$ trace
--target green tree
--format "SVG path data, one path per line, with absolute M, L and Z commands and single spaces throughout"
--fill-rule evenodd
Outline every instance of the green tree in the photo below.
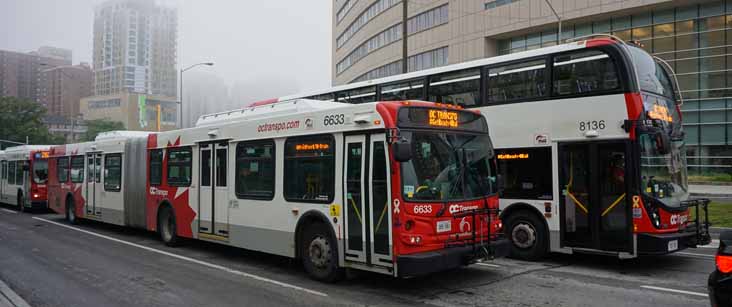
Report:
M 13 97 L 0 97 L 0 139 L 17 142 L 25 143 L 27 138 L 30 144 L 61 144 L 66 140 L 61 136 L 54 135 L 49 132 L 48 128 L 42 121 L 46 114 L 46 109 L 41 105 L 30 100 Z M 8 147 L 5 143 L 3 148 Z
M 83 135 L 82 141 L 93 141 L 99 133 L 111 131 L 126 130 L 122 122 L 106 120 L 107 119 L 100 119 L 96 120 L 90 120 L 86 121 L 87 128 L 87 132 Z

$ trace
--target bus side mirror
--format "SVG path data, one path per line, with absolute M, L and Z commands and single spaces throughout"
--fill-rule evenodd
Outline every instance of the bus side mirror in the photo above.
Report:
M 661 155 L 665 155 L 670 153 L 671 151 L 671 141 L 669 135 L 664 131 L 659 131 L 655 133 L 656 144 L 657 150 Z
M 392 145 L 392 149 L 394 157 L 395 160 L 399 162 L 406 162 L 412 159 L 411 144 L 407 142 L 398 141 L 400 142 L 393 143 Z

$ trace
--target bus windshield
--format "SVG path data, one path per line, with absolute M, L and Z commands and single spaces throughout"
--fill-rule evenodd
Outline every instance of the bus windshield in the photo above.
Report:
M 687 200 L 689 196 L 687 178 L 686 159 L 683 141 L 676 141 L 672 146 L 671 153 L 663 155 L 658 152 L 656 138 L 651 134 L 644 134 L 640 135 L 639 139 L 641 150 L 641 169 L 642 188 L 646 195 L 654 198 L 660 201 L 665 205 L 669 207 L 679 207 L 683 201 Z
M 444 132 L 432 132 L 402 131 L 401 134 L 411 143 L 412 157 L 410 161 L 402 163 L 402 188 L 404 196 L 407 201 L 453 201 L 479 198 L 496 192 L 495 177 L 494 151 L 488 134 L 475 134 Z
M 48 176 L 48 161 L 44 159 L 45 160 L 35 160 L 33 163 L 33 178 L 34 182 L 38 184 L 42 184 L 46 183 Z

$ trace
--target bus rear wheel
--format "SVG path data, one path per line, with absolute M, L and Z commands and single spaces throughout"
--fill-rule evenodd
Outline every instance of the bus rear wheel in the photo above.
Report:
M 507 235 L 512 243 L 511 248 L 511 257 L 517 259 L 533 261 L 541 259 L 546 254 L 547 248 L 547 237 L 548 233 L 543 224 L 533 213 L 526 211 L 521 211 L 509 216 L 507 220 Z
M 23 195 L 20 191 L 17 196 L 17 200 L 18 210 L 21 212 L 25 212 L 26 210 L 25 206 L 24 205 L 24 200 Z
M 335 240 L 328 232 L 326 226 L 322 223 L 317 223 L 311 225 L 305 229 L 300 246 L 303 265 L 310 277 L 316 280 L 326 282 L 334 282 L 343 278 L 344 274 L 344 270 L 338 267 L 338 249 Z
M 78 223 L 78 221 L 75 212 L 75 208 L 73 200 L 70 196 L 66 202 L 66 219 L 70 224 L 74 225 Z
M 158 221 L 158 230 L 161 240 L 168 246 L 178 246 L 180 242 L 180 239 L 177 235 L 177 229 L 175 217 L 171 208 L 165 205 L 161 210 Z

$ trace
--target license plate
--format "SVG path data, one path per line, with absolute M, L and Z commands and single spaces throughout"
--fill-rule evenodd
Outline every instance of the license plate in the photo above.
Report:
M 437 221 L 436 228 L 438 233 L 447 232 L 449 232 L 451 229 L 451 222 L 450 220 L 446 220 L 444 221 Z
M 668 241 L 668 251 L 674 251 L 678 249 L 678 240 Z

